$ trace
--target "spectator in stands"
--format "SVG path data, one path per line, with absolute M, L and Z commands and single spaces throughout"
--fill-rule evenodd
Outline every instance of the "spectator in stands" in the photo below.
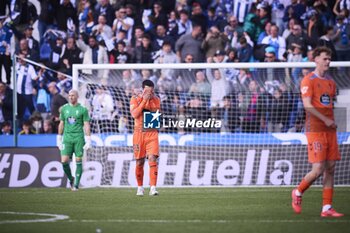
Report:
M 0 135 L 11 135 L 13 134 L 12 127 L 12 123 L 10 121 L 6 121 L 2 123 L 0 123 L 1 127 Z
M 170 37 L 174 44 L 178 37 L 178 27 L 177 23 L 178 21 L 177 16 L 177 12 L 173 10 L 172 10 L 169 15 L 168 23 L 166 28 L 167 28 L 166 34 Z
M 284 69 L 278 68 L 265 68 L 267 69 L 262 69 L 260 73 L 259 71 L 259 77 L 260 85 L 263 86 L 266 81 L 272 81 L 277 80 L 280 82 L 285 82 L 285 74 Z M 276 52 L 274 48 L 272 47 L 267 47 L 265 50 L 265 62 L 280 62 L 276 56 Z
M 34 40 L 32 33 L 33 35 L 33 26 L 29 24 L 30 25 L 26 25 L 23 32 L 21 31 L 16 31 L 18 30 L 14 27 L 13 26 L 13 31 L 17 39 L 18 38 L 19 40 L 23 39 L 26 39 L 28 42 L 28 46 L 30 50 L 33 50 L 38 51 L 39 49 L 39 43 L 35 38 Z
M 130 63 L 131 61 L 131 56 L 126 51 L 126 45 L 124 41 L 119 41 L 116 45 L 114 49 L 110 52 L 110 63 L 114 63 L 121 64 Z
M 249 84 L 249 91 L 248 95 L 244 96 L 244 98 L 247 98 L 248 103 L 242 124 L 242 131 L 248 133 L 259 133 L 260 131 L 261 117 L 259 112 L 259 108 L 261 108 L 261 104 L 259 98 L 259 87 L 257 82 L 253 80 L 251 80 Z M 242 100 L 239 102 L 244 103 L 245 100 Z
M 211 114 L 207 107 L 207 101 L 203 100 L 203 96 L 202 96 L 195 94 L 191 95 L 191 99 L 186 103 L 185 112 L 185 114 L 191 116 L 192 119 L 202 120 L 204 121 L 208 119 L 211 115 Z M 206 130 L 203 128 L 194 128 L 185 129 L 188 131 L 197 132 L 203 132 Z
M 174 75 L 177 81 L 177 90 L 179 91 L 188 92 L 192 84 L 195 83 L 196 79 L 195 76 L 197 75 L 195 74 L 197 70 L 193 69 L 176 69 Z M 193 63 L 193 58 L 192 54 L 187 54 L 185 58 L 185 63 Z
M 39 62 L 39 55 L 37 51 L 29 48 L 28 41 L 25 39 L 21 39 L 19 43 L 19 48 L 16 53 L 18 54 L 22 53 L 21 54 L 25 55 L 25 58 L 29 60 L 37 62 L 38 60 Z
M 154 63 L 162 64 L 169 63 L 173 63 L 171 64 L 178 63 L 179 63 L 179 61 L 175 53 L 172 51 L 171 42 L 165 40 L 162 46 L 162 49 L 156 53 Z M 161 76 L 173 78 L 172 79 L 176 78 L 174 76 L 175 70 L 173 69 L 161 69 Z M 158 27 L 161 26 L 163 25 L 158 25 Z
M 228 59 L 228 58 L 226 55 L 225 51 L 221 50 L 217 50 L 215 53 L 214 57 L 208 57 L 207 62 L 210 63 L 214 62 L 217 63 L 226 63 Z M 238 70 L 234 68 L 221 68 L 220 71 L 225 79 L 229 81 L 231 81 L 235 78 L 234 77 L 238 75 Z
M 78 10 L 77 15 L 78 13 L 79 27 L 79 32 L 80 34 L 89 35 L 91 34 L 93 26 L 94 26 L 94 21 L 93 10 L 89 1 L 87 0 L 83 0 L 81 1 L 80 1 L 78 6 Z
M 280 31 L 279 30 L 280 34 L 278 35 L 282 36 L 282 33 L 284 29 L 284 24 L 283 20 L 285 7 L 286 8 L 290 2 L 290 0 L 268 0 L 268 2 L 271 7 L 271 21 L 273 22 L 279 27 Z
M 152 14 L 151 15 L 153 19 L 154 24 L 157 28 L 158 25 L 163 25 L 165 28 L 168 22 L 167 17 L 167 15 L 163 12 L 162 7 L 162 3 L 161 1 L 157 1 L 155 2 L 154 2 Z
M 287 26 L 284 30 L 282 34 L 282 36 L 286 41 L 288 37 L 292 32 L 293 28 L 295 24 L 299 24 L 297 23 L 297 19 L 293 18 L 291 18 L 288 22 Z
M 9 8 L 10 12 L 10 16 L 15 26 L 18 31 L 23 31 L 27 24 L 33 25 L 38 18 L 38 16 L 36 8 L 32 2 L 27 0 L 23 0 L 25 1 L 11 1 L 11 7 Z M 2 2 L 1 6 L 4 3 Z
M 19 55 L 19 60 L 16 66 L 17 81 L 18 111 L 18 118 L 19 120 L 24 119 L 25 109 L 26 111 L 27 107 L 31 115 L 33 113 L 35 109 L 33 99 L 33 82 L 37 81 L 42 74 L 42 70 L 39 71 L 39 74 L 37 74 L 33 66 L 25 61 L 24 58 L 25 58 L 25 54 L 21 53 Z
M 297 117 L 296 121 L 295 122 L 294 126 L 289 129 L 288 128 L 288 133 L 299 133 L 304 132 L 304 126 L 305 124 L 303 118 L 306 118 L 304 117 Z
M 288 62 L 301 62 L 303 61 L 303 57 L 302 56 L 303 52 L 300 46 L 299 45 L 295 45 L 295 46 L 292 50 L 292 52 L 288 54 L 287 61 Z M 299 68 L 292 68 L 291 71 L 291 73 L 294 83 L 298 83 L 300 75 L 301 69 Z
M 39 79 L 36 86 L 36 110 L 41 113 L 45 114 L 50 112 L 50 94 L 47 88 L 47 80 L 43 79 L 43 74 Z
M 325 26 L 321 20 L 321 16 L 316 12 L 311 15 L 306 27 L 307 31 L 307 35 L 310 39 L 311 43 L 314 45 L 316 45 L 319 38 L 324 34 L 324 30 Z
M 135 71 L 128 69 L 122 71 L 122 79 L 123 83 L 118 85 L 122 86 L 120 87 L 124 87 L 129 90 L 133 91 L 135 89 L 131 88 L 133 84 L 137 85 L 142 83 L 140 82 L 142 82 L 140 77 L 136 73 Z
M 155 84 L 157 83 L 158 79 L 159 78 L 155 75 L 154 75 L 152 70 L 148 69 L 142 69 L 141 72 L 141 77 L 142 81 L 145 80 L 150 80 Z M 155 89 L 157 88 L 155 85 Z
M 299 45 L 304 53 L 303 56 L 306 56 L 306 52 L 308 51 L 308 46 L 312 47 L 312 45 L 309 39 L 306 34 L 302 31 L 302 26 L 299 24 L 295 24 L 292 29 L 292 33 L 287 37 L 286 42 L 288 52 L 289 54 L 294 46 L 295 48 L 295 45 Z
M 271 35 L 271 28 L 272 24 L 271 22 L 267 22 L 265 26 L 265 30 L 261 32 L 256 43 L 258 44 L 262 44 L 263 39 L 266 37 Z
M 40 43 L 41 44 L 43 43 L 44 35 L 47 30 L 51 28 L 53 28 L 54 21 L 56 18 L 56 11 L 55 13 L 57 3 L 55 1 L 47 0 L 41 0 L 39 1 L 40 3 L 41 9 L 38 20 L 38 27 Z
M 62 61 L 61 68 L 63 68 L 67 70 L 67 74 L 72 75 L 72 65 L 75 64 L 80 64 L 82 61 L 80 57 L 81 50 L 80 49 L 76 47 L 76 42 L 74 37 L 68 37 L 67 40 L 66 46 L 64 50 L 63 55 L 61 59 Z
M 128 17 L 134 20 L 134 25 L 133 29 L 136 26 L 140 26 L 142 25 L 142 21 L 141 8 L 140 10 L 141 5 L 140 1 L 136 0 L 132 0 L 127 4 L 126 3 L 125 8 L 127 17 Z M 133 30 L 134 32 L 134 29 Z
M 12 98 L 13 93 L 12 91 L 4 82 L 0 81 L 0 124 L 7 121 L 12 121 L 13 111 L 13 96 Z
M 117 35 L 120 30 L 126 31 L 126 38 L 129 44 L 132 38 L 133 27 L 135 23 L 133 18 L 127 16 L 125 7 L 121 7 L 120 9 L 115 11 L 115 18 L 113 22 L 113 26 L 112 29 L 114 33 L 114 35 Z
M 211 84 L 211 98 L 210 102 L 211 102 L 210 106 L 213 107 L 223 107 L 224 105 L 223 97 L 231 93 L 229 82 L 226 79 L 222 69 L 213 69 L 215 70 L 210 69 L 206 69 L 206 74 L 210 84 Z
M 223 99 L 223 107 L 218 109 L 220 118 L 218 118 L 222 120 L 222 126 L 220 130 L 222 132 L 231 132 L 231 133 L 235 132 L 237 127 L 239 126 L 239 122 L 237 108 L 237 104 L 236 99 L 234 95 L 230 95 L 228 96 L 224 96 Z
M 246 37 L 242 36 L 239 40 L 240 47 L 237 50 L 237 57 L 239 62 L 247 62 L 251 61 L 253 53 L 253 49 L 252 47 L 247 41 Z
M 201 47 L 205 52 L 206 50 L 205 54 L 206 58 L 212 57 L 214 56 L 216 51 L 224 50 L 228 41 L 228 40 L 227 36 L 219 31 L 218 27 L 214 26 L 212 26 L 208 31 L 208 32 L 205 38 L 202 43 Z
M 98 17 L 102 14 L 106 16 L 107 24 L 108 25 L 111 27 L 113 26 L 113 21 L 115 18 L 115 14 L 112 6 L 111 5 L 109 0 L 99 0 L 97 4 L 95 5 L 94 10 L 94 20 L 96 25 L 98 22 Z
M 17 134 L 21 135 L 27 135 L 36 134 L 36 132 L 32 129 L 32 125 L 30 121 L 28 120 L 29 121 L 25 121 L 22 126 L 22 130 Z
M 298 3 L 298 0 L 291 0 L 291 4 L 286 6 L 284 13 L 283 20 L 284 22 L 288 22 L 291 18 L 301 19 L 300 18 L 306 11 L 306 6 L 302 3 Z
M 51 111 L 51 119 L 55 130 L 56 132 L 59 123 L 60 119 L 59 120 L 60 110 L 61 106 L 62 106 L 67 103 L 67 100 L 60 94 L 58 88 L 57 90 L 56 82 L 50 82 L 48 85 L 48 89 L 51 95 L 51 101 L 50 105 Z
M 153 63 L 153 49 L 151 43 L 151 39 L 149 35 L 148 34 L 144 34 L 142 37 L 142 41 L 141 45 L 136 47 L 135 49 L 135 53 L 134 62 L 137 63 Z
M 350 4 L 349 0 L 336 0 L 336 1 L 333 8 L 333 12 L 337 18 L 337 16 L 343 16 L 349 23 L 348 19 L 349 21 Z
M 121 115 L 118 122 L 118 132 L 124 134 L 130 133 L 133 131 L 130 128 L 130 123 L 129 125 L 128 117 L 123 115 Z
M 271 110 L 269 118 L 268 132 L 283 132 L 283 128 L 287 126 L 288 122 L 289 110 L 288 112 L 289 104 L 288 99 L 283 96 L 281 90 L 277 89 L 274 89 L 272 97 Z
M 103 14 L 98 17 L 98 24 L 94 25 L 92 28 L 92 34 L 96 36 L 97 37 L 99 37 L 104 40 L 108 40 L 112 38 L 113 36 L 112 28 L 107 24 L 107 20 L 105 14 L 104 16 Z
M 51 51 L 49 65 L 51 69 L 58 70 L 62 65 L 62 59 L 63 53 L 66 47 L 64 40 L 61 36 L 59 36 L 55 39 L 56 40 L 51 42 Z
M 75 29 L 75 25 L 78 25 L 77 12 L 75 8 L 71 2 L 69 1 L 71 0 L 63 0 L 59 6 L 58 7 L 57 12 L 57 16 L 56 21 L 57 19 L 57 24 L 58 30 L 66 31 L 69 30 L 72 32 L 74 32 L 76 28 Z
M 179 12 L 180 18 L 177 24 L 178 28 L 178 37 L 180 37 L 185 34 L 189 34 L 191 33 L 193 29 L 192 25 L 192 21 L 189 19 L 189 15 L 187 11 L 186 10 L 182 10 Z
M 233 16 L 229 16 L 227 20 L 228 22 L 228 23 L 224 28 L 224 32 L 228 38 L 229 41 L 232 41 L 235 32 L 237 33 L 237 37 L 240 38 L 243 34 L 243 29 L 238 23 L 238 21 L 236 17 L 232 15 Z
M 233 80 L 233 85 L 234 89 L 236 92 L 247 93 L 249 90 L 249 83 L 251 79 L 251 76 L 248 70 L 249 69 L 239 69 L 239 74 L 237 75 L 235 80 Z
M 3 66 L 6 74 L 6 82 L 8 85 L 11 84 L 11 59 L 10 50 L 11 40 L 13 33 L 8 24 L 4 23 L 4 21 L 6 17 L 4 15 L 0 20 L 0 81 L 2 81 L 2 68 Z
M 227 24 L 227 21 L 223 11 L 220 7 L 216 9 L 212 7 L 210 7 L 207 14 L 208 16 L 208 21 L 207 28 L 211 28 L 213 26 L 217 27 L 220 30 L 218 31 L 224 32 L 224 29 Z
M 40 113 L 41 112 L 36 111 L 35 110 L 31 116 L 30 115 L 30 120 L 32 127 L 31 126 L 32 130 L 36 133 L 34 134 L 38 134 L 42 133 L 42 126 L 43 118 Z
M 211 87 L 210 83 L 206 81 L 206 79 L 205 75 L 203 71 L 200 70 L 195 73 L 196 78 L 196 82 L 191 85 L 189 92 L 191 94 L 196 94 L 201 96 L 205 96 L 205 98 L 209 97 L 209 96 L 211 92 Z
M 260 19 L 256 12 L 250 12 L 246 17 L 244 21 L 243 28 L 244 32 L 245 32 L 249 35 L 252 40 L 252 41 L 257 42 L 258 38 L 260 34 L 263 30 L 265 25 L 261 25 Z
M 340 15 L 341 16 L 337 16 L 337 22 L 334 28 L 335 31 L 337 32 L 334 40 L 335 42 L 334 44 L 337 55 L 338 61 L 350 61 L 350 24 L 348 23 L 344 23 L 345 19 L 344 17 Z
M 164 25 L 160 24 L 156 26 L 156 34 L 153 39 L 152 47 L 154 51 L 156 51 L 161 50 L 164 42 L 166 41 L 171 44 L 171 49 L 174 49 L 174 42 L 170 36 L 166 35 L 166 29 Z
M 144 28 L 141 26 L 135 26 L 135 28 L 133 36 L 131 40 L 130 44 L 132 51 L 135 50 L 136 47 L 141 45 L 142 43 L 142 38 L 144 34 Z
M 106 48 L 98 44 L 95 37 L 90 35 L 89 40 L 89 45 L 86 45 L 82 39 L 82 38 L 81 34 L 80 36 L 76 43 L 77 43 L 77 47 L 84 53 L 83 60 L 83 64 L 107 64 L 108 62 L 108 57 L 107 53 Z M 95 74 L 100 78 L 107 79 L 108 77 L 108 70 L 100 70 Z M 83 73 L 89 74 L 93 74 L 93 71 L 89 70 L 83 70 Z
M 91 105 L 92 110 L 91 127 L 92 132 L 97 132 L 101 133 L 106 132 L 110 132 L 112 131 L 111 127 L 110 122 L 112 119 L 112 113 L 114 109 L 114 104 L 113 99 L 109 92 L 108 93 L 104 86 L 100 86 L 98 85 L 95 90 L 95 94 L 93 97 Z
M 326 30 L 325 34 L 320 37 L 317 43 L 318 46 L 324 46 L 330 48 L 332 52 L 331 60 L 333 61 L 337 61 L 337 55 L 334 44 L 334 40 L 336 37 L 336 33 L 333 26 L 327 26 L 325 32 Z
M 263 38 L 262 43 L 263 44 L 268 44 L 268 45 L 273 47 L 274 48 L 278 59 L 282 61 L 284 61 L 286 60 L 284 56 L 284 55 L 286 51 L 286 42 L 284 38 L 280 36 L 279 35 L 279 28 L 275 25 L 273 24 L 272 26 L 271 24 L 270 35 Z
M 202 7 L 198 2 L 194 2 L 192 6 L 191 18 L 190 16 L 190 18 L 193 24 L 200 25 L 201 27 L 201 29 L 204 35 L 206 35 L 207 31 L 208 19 L 206 15 L 204 14 L 203 9 L 208 9 L 206 8 L 202 8 Z
M 54 128 L 51 120 L 46 119 L 46 120 L 43 121 L 43 127 L 42 134 L 55 134 L 58 132 L 54 131 Z
M 183 62 L 187 54 L 192 54 L 194 59 L 194 62 L 203 62 L 204 60 L 204 55 L 202 50 L 201 47 L 203 40 L 201 36 L 202 34 L 202 30 L 200 25 L 194 25 L 191 34 L 186 34 L 181 36 L 178 40 L 175 45 L 175 50 L 178 57 L 181 62 Z

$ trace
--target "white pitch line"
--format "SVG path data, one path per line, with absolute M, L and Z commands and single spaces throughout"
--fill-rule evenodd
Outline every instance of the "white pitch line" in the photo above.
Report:
M 24 215 L 43 216 L 47 216 L 51 218 L 41 219 L 36 219 L 18 220 L 8 220 L 0 221 L 0 224 L 4 224 L 23 223 L 29 223 L 48 222 L 54 222 L 56 221 L 69 219 L 69 216 L 65 215 L 53 214 L 45 213 L 41 213 L 23 212 L 17 212 L 3 211 L 5 212 L 0 212 L 0 214 L 20 215 Z
M 82 219 L 80 220 L 68 220 L 68 222 L 91 223 L 99 223 L 103 222 L 110 223 L 157 223 L 161 224 L 184 223 L 215 223 L 219 224 L 236 223 L 350 223 L 350 219 L 348 220 L 334 219 L 324 219 L 304 220 L 300 220 L 278 219 L 274 220 L 270 219 L 262 219 L 252 220 L 254 219 L 246 220 L 197 220 L 199 219 L 191 220 L 178 220 L 156 219 L 103 219 L 99 220 L 89 219 Z

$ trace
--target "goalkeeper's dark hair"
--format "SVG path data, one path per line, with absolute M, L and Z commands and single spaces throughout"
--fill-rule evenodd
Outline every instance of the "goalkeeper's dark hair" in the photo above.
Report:
M 154 88 L 154 83 L 150 80 L 144 80 L 142 83 L 142 88 L 145 88 L 145 86 L 152 87 Z

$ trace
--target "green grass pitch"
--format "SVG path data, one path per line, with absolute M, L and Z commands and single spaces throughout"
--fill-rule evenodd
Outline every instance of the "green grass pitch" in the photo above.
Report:
M 294 214 L 291 208 L 290 188 L 159 188 L 160 196 L 152 196 L 136 197 L 136 188 L 104 188 L 82 189 L 77 192 L 72 192 L 68 189 L 57 188 L 53 189 L 36 188 L 24 189 L 0 189 L 0 233 L 15 232 L 46 232 L 51 233 L 62 232 L 67 233 L 90 232 L 94 233 L 119 232 L 140 232 L 144 233 L 153 232 L 172 232 L 176 233 L 215 232 L 265 232 L 269 233 L 276 232 L 282 233 L 313 232 L 321 233 L 350 232 L 350 187 L 336 187 L 334 198 L 334 207 L 340 212 L 345 213 L 345 217 L 334 219 L 325 219 L 320 217 L 320 211 L 322 200 L 322 189 L 318 187 L 312 187 L 305 194 L 303 200 L 303 212 L 299 215 Z M 49 215 L 37 215 L 41 214 L 64 215 L 67 219 L 45 222 L 55 217 Z M 23 220 L 30 221 L 23 224 Z

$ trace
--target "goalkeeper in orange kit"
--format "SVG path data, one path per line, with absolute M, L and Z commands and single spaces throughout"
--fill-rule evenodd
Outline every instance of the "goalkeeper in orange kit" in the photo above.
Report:
M 160 99 L 154 94 L 154 83 L 150 80 L 145 80 L 142 84 L 143 92 L 140 94 L 132 97 L 130 103 L 130 108 L 131 114 L 135 122 L 134 127 L 133 142 L 133 146 L 134 156 L 136 160 L 136 167 L 135 172 L 138 185 L 137 196 L 143 196 L 144 194 L 143 182 L 144 170 L 144 166 L 145 158 L 148 158 L 148 162 L 150 167 L 150 186 L 151 186 L 149 194 L 150 195 L 154 196 L 159 194 L 156 188 L 158 169 L 157 159 L 159 155 L 159 149 L 158 130 L 153 128 L 147 129 L 144 126 L 144 113 L 146 112 L 150 113 L 155 112 L 152 117 L 159 118 L 160 103 Z

